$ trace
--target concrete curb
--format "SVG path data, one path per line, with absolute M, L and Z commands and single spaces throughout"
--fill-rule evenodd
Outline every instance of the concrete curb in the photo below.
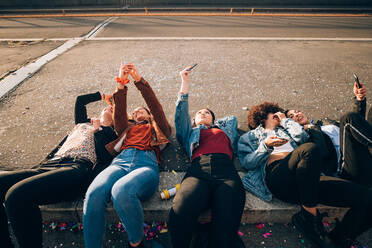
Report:
M 250 193 L 246 191 L 246 202 L 241 222 L 253 224 L 254 223 L 289 223 L 293 214 L 297 212 L 299 209 L 298 205 L 288 204 L 275 199 L 271 202 L 266 202 L 256 197 Z M 185 173 L 183 172 L 174 174 L 170 172 L 160 172 L 160 178 L 159 189 L 150 200 L 143 202 L 144 216 L 146 221 L 151 221 L 155 220 L 160 221 L 167 221 L 169 211 L 172 205 L 173 198 L 166 200 L 161 200 L 159 195 L 162 189 L 174 187 L 175 184 L 180 183 Z M 81 222 L 82 216 L 83 202 L 81 199 L 74 202 L 65 202 L 57 204 L 41 206 L 42 215 L 44 221 L 72 221 Z M 327 211 L 332 218 L 324 219 L 333 223 L 335 217 L 341 218 L 347 210 L 346 208 L 337 208 L 321 206 L 319 211 Z M 111 203 L 107 207 L 107 220 L 112 223 L 120 221 Z M 201 221 L 210 221 L 210 212 L 208 211 L 201 215 L 199 219 Z M 244 176 L 244 173 L 240 172 L 240 176 Z

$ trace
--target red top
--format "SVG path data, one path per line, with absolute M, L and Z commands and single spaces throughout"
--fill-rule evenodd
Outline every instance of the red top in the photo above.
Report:
M 132 127 L 128 132 L 126 136 L 125 140 L 121 148 L 121 150 L 127 149 L 130 148 L 136 148 L 140 150 L 152 150 L 152 148 L 150 145 L 151 140 L 152 136 L 152 126 L 148 123 L 146 124 L 137 124 Z
M 159 146 L 153 147 L 150 145 L 152 137 L 152 126 L 148 123 L 144 124 L 137 124 L 132 127 L 128 132 L 121 148 L 121 151 L 125 149 L 132 148 L 136 148 L 140 150 L 152 150 L 154 151 L 159 165 L 161 162 L 161 156 Z
M 198 157 L 205 154 L 216 153 L 220 153 L 229 155 L 232 160 L 233 154 L 233 150 L 230 139 L 229 138 L 225 133 L 224 131 L 218 128 L 211 128 L 209 129 L 202 129 L 200 132 L 199 145 L 193 152 L 193 154 L 191 160 L 193 160 Z

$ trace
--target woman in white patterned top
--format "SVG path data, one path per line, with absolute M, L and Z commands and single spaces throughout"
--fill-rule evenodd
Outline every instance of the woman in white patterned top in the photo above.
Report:
M 63 140 L 61 146 L 57 148 L 36 169 L 27 169 L 14 171 L 0 172 L 0 241 L 1 247 L 13 247 L 9 236 L 8 221 L 10 222 L 16 239 L 21 247 L 42 247 L 42 222 L 39 205 L 49 204 L 73 200 L 84 195 L 87 188 L 95 176 L 109 164 L 114 157 L 105 149 L 105 145 L 118 138 L 113 128 L 113 107 L 109 105 L 103 109 L 99 119 L 89 119 L 87 115 L 86 104 L 102 100 L 108 101 L 109 97 L 97 92 L 95 93 L 78 96 L 75 105 L 75 126 L 70 135 Z

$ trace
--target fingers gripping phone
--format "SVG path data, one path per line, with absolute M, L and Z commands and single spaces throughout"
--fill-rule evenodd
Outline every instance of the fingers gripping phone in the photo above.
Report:
M 362 87 L 359 81 L 358 77 L 355 73 L 353 74 L 356 84 L 357 82 L 358 88 L 361 88 Z

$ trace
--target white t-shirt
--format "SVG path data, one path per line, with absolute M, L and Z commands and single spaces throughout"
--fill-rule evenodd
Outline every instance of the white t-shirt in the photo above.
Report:
M 334 125 L 323 125 L 325 126 L 321 126 L 321 130 L 330 137 L 334 146 L 336 150 L 338 159 L 338 161 L 339 165 L 341 161 L 340 142 L 340 128 Z
M 288 142 L 280 146 L 276 147 L 274 147 L 274 149 L 272 153 L 270 154 L 274 154 L 286 152 L 292 152 L 294 149 L 290 143 L 289 140 Z M 266 137 L 277 136 L 274 131 L 268 131 L 268 136 Z

